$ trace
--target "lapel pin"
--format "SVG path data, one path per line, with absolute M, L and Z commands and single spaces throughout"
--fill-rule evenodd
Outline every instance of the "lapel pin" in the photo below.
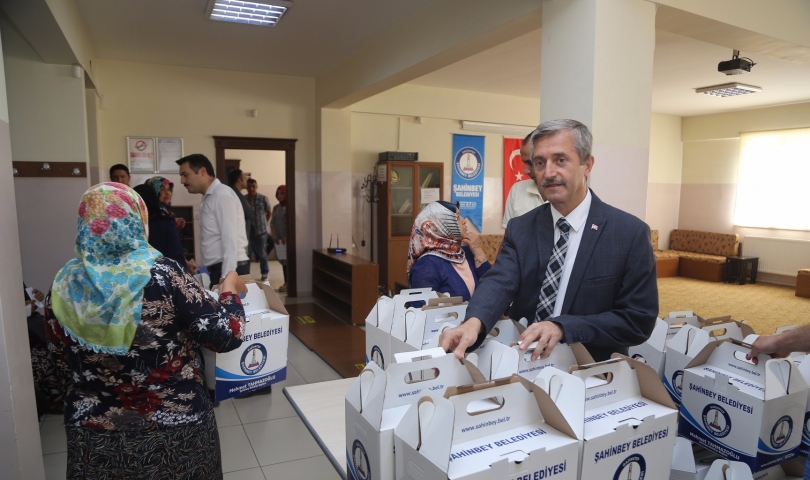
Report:
M 596 224 L 592 224 L 591 229 L 596 231 L 597 229 L 598 231 L 598 226 Z

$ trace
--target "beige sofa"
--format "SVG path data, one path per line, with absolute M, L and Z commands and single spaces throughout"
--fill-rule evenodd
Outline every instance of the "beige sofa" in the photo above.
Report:
M 740 250 L 739 236 L 735 234 L 726 234 L 722 233 L 675 229 L 670 234 L 670 250 L 658 250 L 658 232 L 654 231 L 652 237 L 659 277 L 674 276 L 673 272 L 677 269 L 677 276 L 718 282 L 723 281 L 725 273 L 726 257 L 738 255 Z

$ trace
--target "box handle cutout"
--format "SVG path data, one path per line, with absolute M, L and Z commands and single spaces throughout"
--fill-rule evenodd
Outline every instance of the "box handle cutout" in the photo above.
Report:
M 501 395 L 480 400 L 471 401 L 466 408 L 467 415 L 473 416 L 495 411 L 503 408 L 505 401 Z
M 746 359 L 746 355 L 744 352 L 737 350 L 734 351 L 734 356 L 738 361 L 753 365 L 755 365 L 753 361 L 751 360 Z
M 522 464 L 525 459 L 530 456 L 521 450 L 515 450 L 517 451 L 512 451 L 501 455 L 502 458 L 506 458 L 508 462 L 513 462 L 518 465 Z
M 490 332 L 489 335 L 493 337 L 497 337 L 498 336 L 500 332 L 498 327 L 494 327 Z
M 432 368 L 408 373 L 405 377 L 405 383 L 409 384 L 413 384 L 436 379 L 439 375 L 439 368 Z
M 603 374 L 596 374 L 583 378 L 587 389 L 599 387 L 610 384 L 613 380 L 614 376 L 612 372 L 607 372 Z M 594 385 L 588 387 L 588 383 L 586 380 L 591 377 L 604 381 L 602 382 L 598 382 Z
M 626 424 L 631 426 L 633 429 L 637 429 L 643 422 L 640 420 L 634 417 L 629 417 L 629 418 L 622 420 L 619 421 L 619 423 L 625 423 L 626 421 Z
M 374 380 L 374 372 L 371 370 L 363 370 L 360 375 L 360 407 L 361 412 L 363 411 Z
M 697 334 L 697 330 L 693 329 L 690 329 L 687 333 L 687 339 L 686 346 L 684 354 L 689 356 L 689 351 L 692 343 L 694 339 Z
M 458 319 L 458 314 L 455 312 L 450 312 L 445 316 L 438 318 L 434 319 L 435 323 L 441 323 L 450 322 L 454 321 Z
M 559 395 L 562 389 L 563 379 L 558 375 L 552 375 L 548 382 L 548 388 L 547 393 L 552 400 L 555 404 Z
M 720 337 L 726 335 L 729 331 L 725 328 L 721 328 L 719 329 L 715 329 L 710 331 L 710 335 L 713 337 Z
M 432 400 L 428 397 L 420 400 L 418 405 L 419 429 L 419 443 L 417 447 L 418 451 L 422 445 L 423 431 L 426 435 L 426 432 L 435 411 L 435 406 Z

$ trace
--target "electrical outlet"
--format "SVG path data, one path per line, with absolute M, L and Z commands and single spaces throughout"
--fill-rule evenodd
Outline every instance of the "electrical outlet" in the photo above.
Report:
M 366 242 L 365 240 L 361 240 L 361 246 L 364 247 L 366 246 Z

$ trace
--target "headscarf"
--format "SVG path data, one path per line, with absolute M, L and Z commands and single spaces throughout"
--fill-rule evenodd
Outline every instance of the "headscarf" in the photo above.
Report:
M 169 189 L 173 192 L 174 183 L 165 178 L 157 176 L 148 179 L 143 183 L 153 188 L 159 200 L 161 190 L 164 185 L 168 185 Z M 162 202 L 158 202 L 160 213 L 166 216 L 175 217 L 174 213 L 171 210 L 171 204 L 163 204 Z
M 161 215 L 161 211 L 159 199 L 152 186 L 146 184 L 135 186 L 133 189 L 142 199 L 146 207 L 148 215 L 151 220 L 159 219 Z
M 431 202 L 417 215 L 411 233 L 408 256 L 407 269 L 408 276 L 414 264 L 422 255 L 434 255 L 453 263 L 460 264 L 466 260 L 465 254 L 461 247 L 462 237 L 455 205 L 448 202 Z
M 76 257 L 68 262 L 57 274 L 54 281 L 52 299 L 53 311 L 60 324 L 73 340 L 94 351 L 124 356 L 129 350 L 140 322 L 144 289 L 151 278 L 151 269 L 157 259 L 162 255 L 148 244 L 145 225 L 149 225 L 147 209 L 141 198 L 129 187 L 116 183 L 103 183 L 92 187 L 83 195 L 79 206 L 78 231 L 76 242 Z
M 286 206 L 287 200 L 286 189 L 286 185 L 279 185 L 277 189 L 276 196 L 278 192 L 282 192 L 284 195 L 284 199 L 283 201 L 279 201 L 279 205 L 284 206 Z

